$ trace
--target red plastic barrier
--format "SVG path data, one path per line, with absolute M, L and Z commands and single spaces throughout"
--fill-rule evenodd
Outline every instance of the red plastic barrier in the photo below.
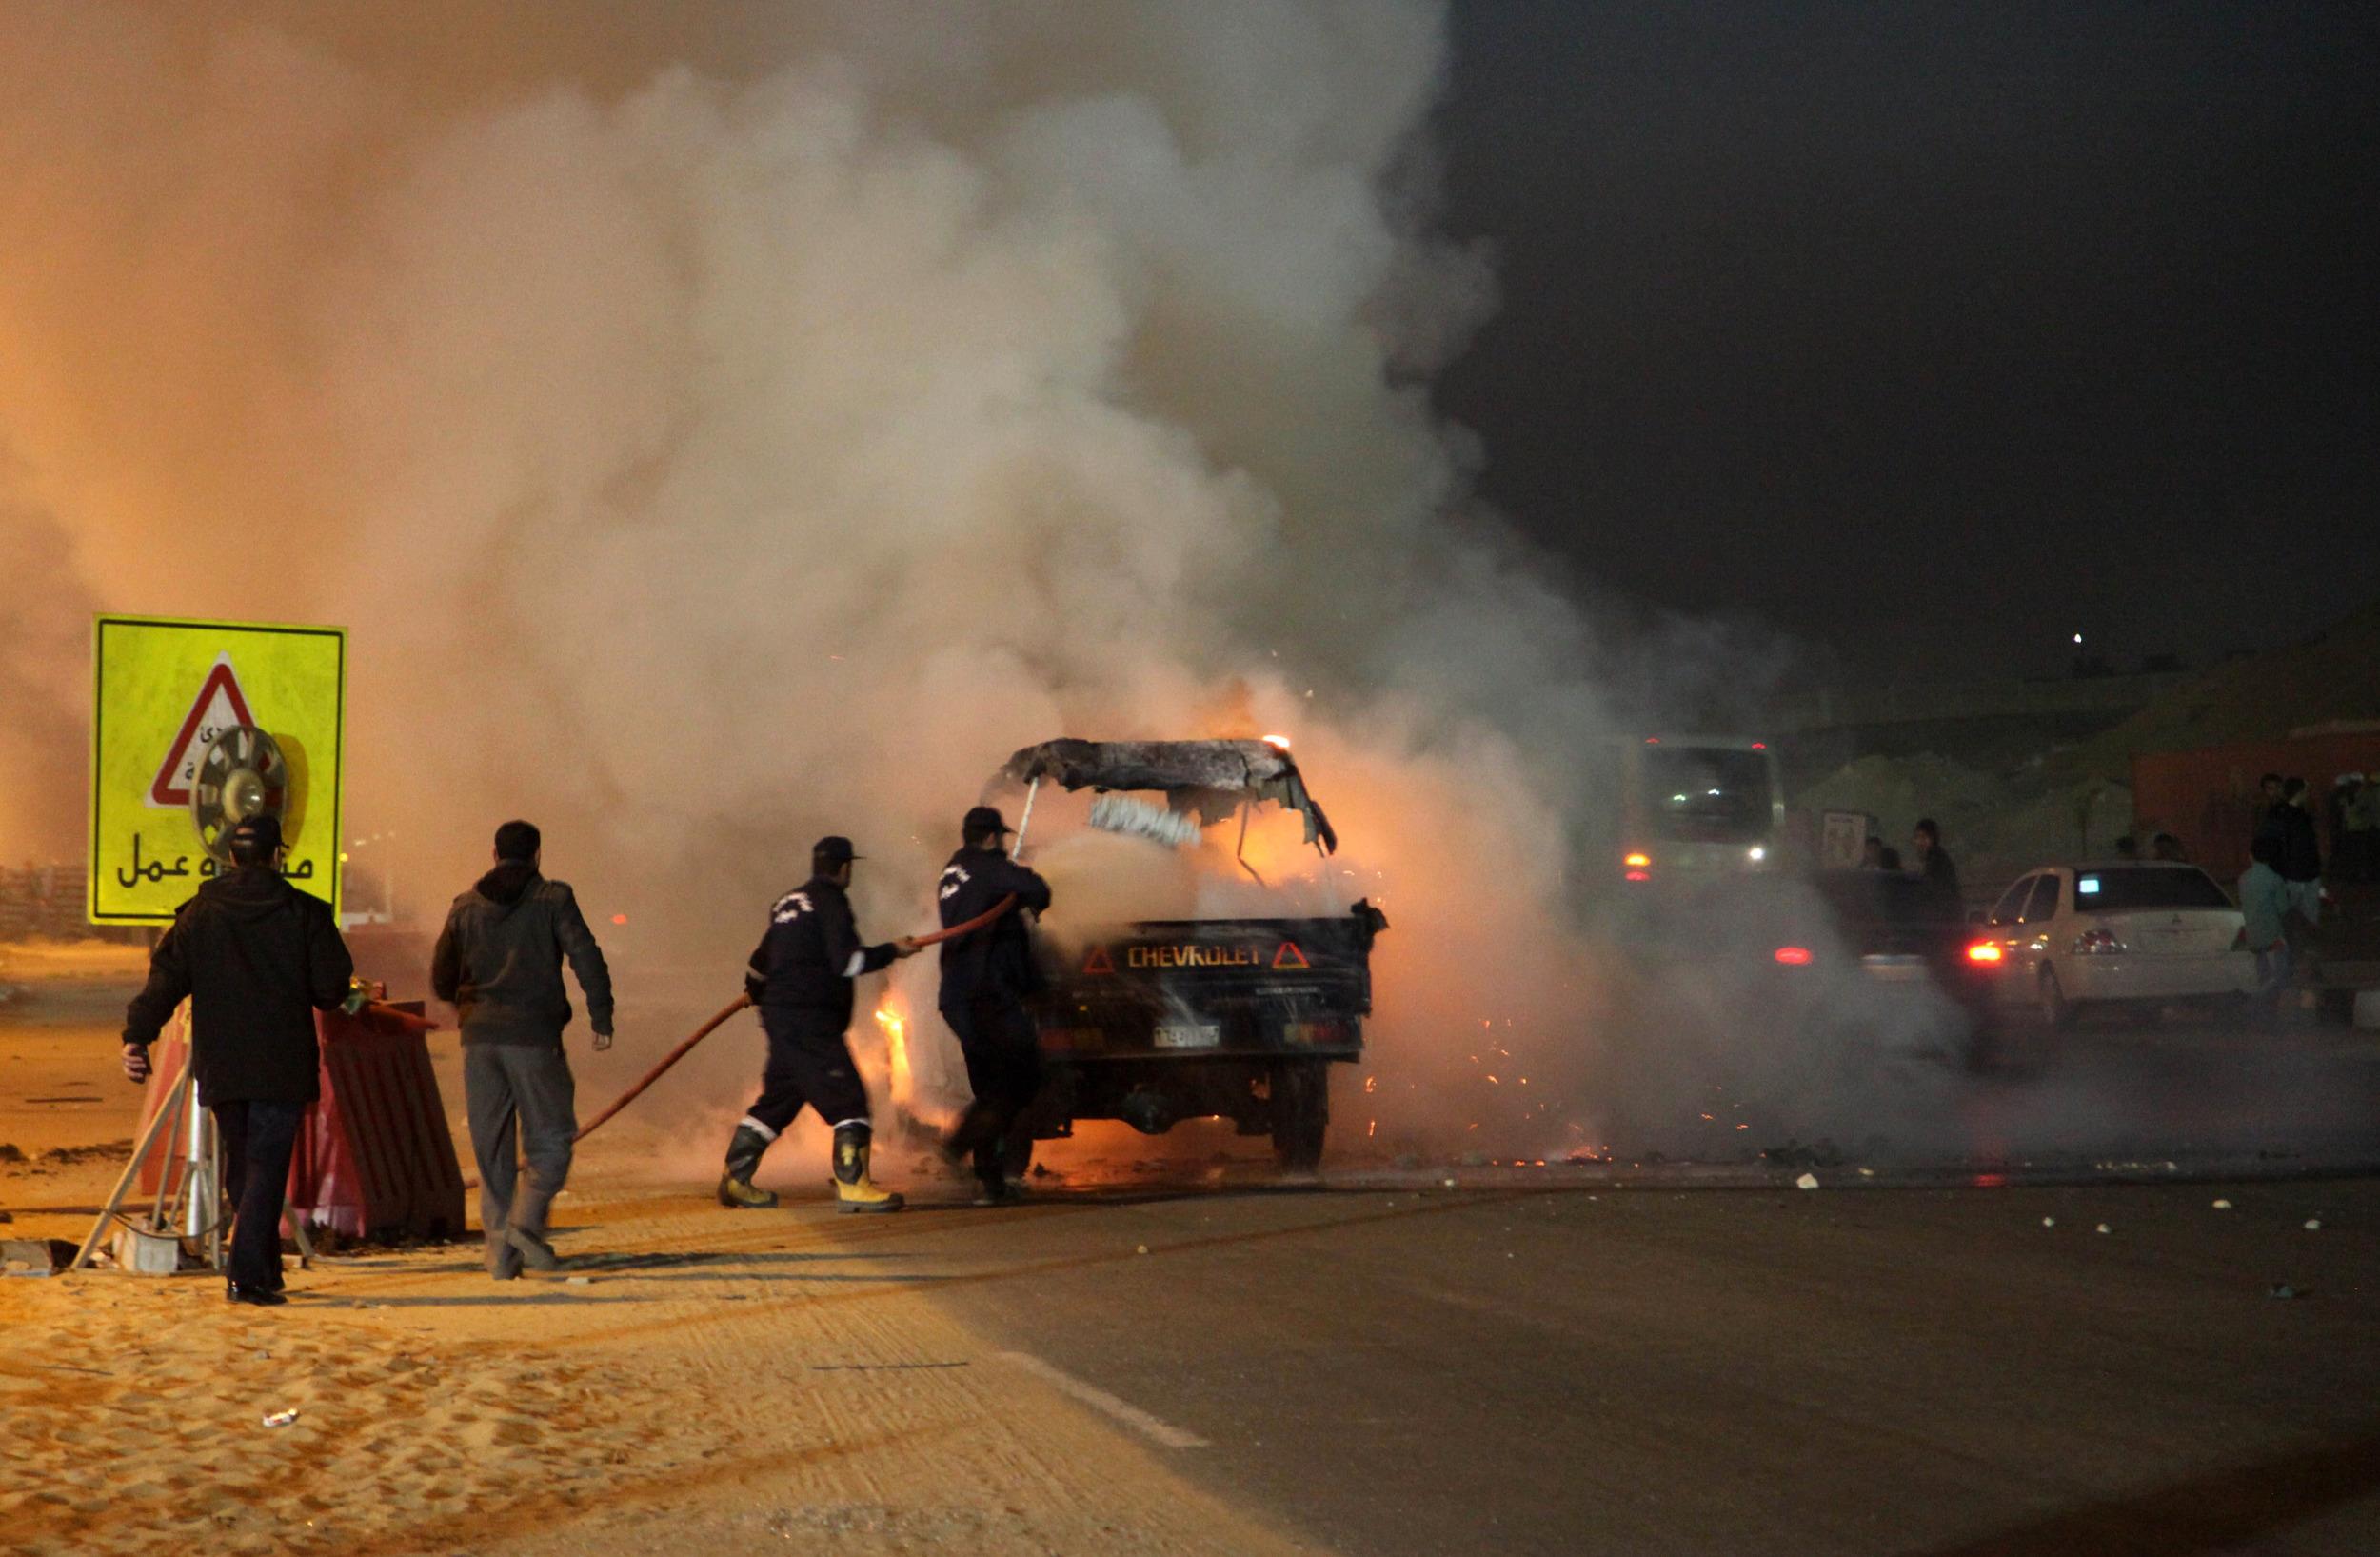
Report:
M 157 1041 L 149 1047 L 150 1077 L 145 1085 L 144 1102 L 134 1140 L 141 1138 L 158 1108 L 169 1100 L 187 1064 L 188 1008 L 186 1002 L 164 1027 Z M 141 1196 L 154 1197 L 169 1161 L 173 1169 L 166 1184 L 169 1193 L 179 1188 L 182 1143 L 187 1139 L 187 1115 L 155 1142 L 141 1163 L 137 1186 Z
M 288 1205 L 313 1227 L 327 1227 L 349 1238 L 450 1239 L 465 1236 L 464 1182 L 424 1035 L 437 1028 L 417 1003 L 373 1004 L 354 1018 L 336 1010 L 316 1014 L 322 1055 L 320 1101 L 308 1110 L 293 1154 L 288 1190 Z M 167 1084 L 179 1078 L 187 1050 L 187 1007 L 151 1048 L 152 1075 L 142 1113 L 142 1129 L 166 1096 Z M 141 1165 L 140 1194 L 153 1197 L 168 1156 L 176 1166 L 168 1190 L 178 1185 L 182 1124 L 169 1140 L 161 1140 Z
M 396 1006 L 375 1004 L 353 1019 L 334 1010 L 318 1016 L 323 1050 L 322 1099 L 309 1112 L 292 1162 L 288 1201 L 312 1226 L 331 1228 L 348 1238 L 455 1239 L 466 1235 L 464 1182 L 424 1035 L 438 1026 L 423 1017 L 420 1002 Z

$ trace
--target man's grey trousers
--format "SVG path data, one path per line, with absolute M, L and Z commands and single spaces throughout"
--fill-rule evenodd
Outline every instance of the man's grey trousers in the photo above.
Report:
M 550 1203 L 566 1180 L 576 1130 L 573 1077 L 560 1046 L 483 1043 L 465 1045 L 464 1063 L 468 1123 L 481 1181 L 480 1205 L 489 1272 L 500 1277 L 518 1274 L 522 1257 L 504 1238 L 509 1227 L 544 1239 Z

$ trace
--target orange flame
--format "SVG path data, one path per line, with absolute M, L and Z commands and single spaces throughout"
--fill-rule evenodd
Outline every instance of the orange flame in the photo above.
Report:
M 911 1074 L 905 1041 L 905 1021 L 894 1005 L 888 1002 L 874 1012 L 874 1018 L 885 1036 L 889 1065 L 890 1089 L 894 1097 L 906 1097 L 910 1091 Z

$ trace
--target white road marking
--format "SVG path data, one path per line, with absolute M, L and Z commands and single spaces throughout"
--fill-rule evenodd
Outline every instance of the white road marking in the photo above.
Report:
M 1198 1448 L 1210 1447 L 1208 1441 L 1164 1422 L 1111 1393 L 1082 1380 L 1032 1354 L 1013 1351 L 993 1354 L 996 1359 L 1027 1370 L 1067 1395 L 1101 1411 L 1161 1446 L 1174 1448 Z

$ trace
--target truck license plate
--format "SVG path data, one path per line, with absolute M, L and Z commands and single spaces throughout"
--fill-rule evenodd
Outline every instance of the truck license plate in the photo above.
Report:
M 1166 1024 L 1155 1028 L 1154 1046 L 1160 1048 L 1187 1048 L 1219 1047 L 1220 1030 L 1218 1025 Z

